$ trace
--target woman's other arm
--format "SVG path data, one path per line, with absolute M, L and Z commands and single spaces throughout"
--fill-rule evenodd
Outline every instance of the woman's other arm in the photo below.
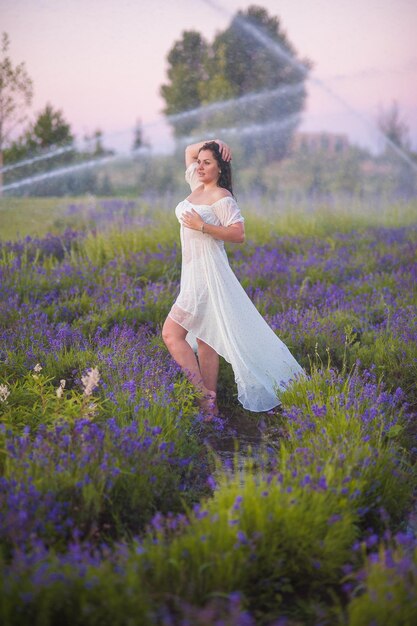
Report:
M 233 243 L 243 243 L 245 239 L 245 231 L 243 222 L 236 222 L 228 226 L 218 226 L 204 222 L 200 215 L 192 207 L 191 211 L 185 211 L 182 216 L 181 221 L 185 227 L 200 231 L 217 239 Z
M 208 223 L 204 223 L 204 233 L 210 235 L 216 239 L 222 240 L 226 242 L 235 243 L 244 243 L 245 239 L 245 233 L 244 226 L 243 222 L 237 222 L 229 226 L 218 226 Z

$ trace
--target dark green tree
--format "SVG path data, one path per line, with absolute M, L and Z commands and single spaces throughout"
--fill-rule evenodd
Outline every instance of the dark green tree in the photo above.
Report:
M 310 65 L 309 61 L 298 59 L 296 51 L 282 27 L 278 17 L 271 17 L 263 7 L 251 6 L 245 12 L 239 11 L 226 31 L 217 35 L 213 43 L 215 65 L 220 67 L 235 96 L 241 97 L 251 93 L 269 92 L 275 95 L 247 103 L 244 107 L 244 117 L 239 107 L 235 121 L 255 129 L 242 137 L 246 157 L 250 158 L 254 152 L 261 152 L 267 160 L 282 158 L 287 152 L 293 134 L 298 124 L 298 115 L 304 107 L 306 95 L 304 84 Z
M 91 156 L 98 157 L 102 156 L 106 156 L 114 154 L 114 150 L 105 147 L 103 143 L 103 134 L 102 130 L 98 128 L 90 136 L 89 134 L 85 135 L 84 140 L 86 144 L 86 151 L 87 149 L 86 157 L 91 159 Z
M 286 154 L 294 131 L 298 123 L 298 115 L 303 109 L 306 97 L 304 84 L 311 65 L 308 60 L 299 59 L 278 18 L 270 16 L 264 8 L 251 5 L 245 12 L 239 11 L 227 29 L 217 35 L 211 45 L 199 45 L 198 33 L 193 33 L 194 48 L 187 46 L 188 55 L 179 55 L 179 50 L 183 51 L 186 33 L 184 33 L 182 42 L 176 42 L 168 57 L 170 85 L 163 87 L 161 92 L 167 102 L 166 113 L 181 113 L 199 105 L 234 99 L 229 106 L 208 108 L 199 115 L 188 116 L 181 120 L 188 133 L 221 129 L 238 127 L 233 131 L 233 137 L 238 136 L 246 157 L 250 158 L 254 151 L 261 151 L 264 159 L 279 159 Z M 240 100 L 250 94 L 261 94 L 258 98 Z M 177 136 L 183 134 L 176 119 L 175 128 Z M 198 69 L 190 71 L 191 59 Z M 178 97 L 166 99 L 173 94 L 182 94 Z M 227 130 L 224 135 L 227 140 Z
M 134 132 L 134 137 L 132 146 L 132 150 L 134 151 L 140 149 L 143 145 L 144 144 L 143 137 L 143 130 L 141 122 L 138 120 L 135 127 Z
M 132 152 L 139 150 L 141 148 L 149 148 L 150 146 L 149 142 L 146 139 L 144 135 L 143 127 L 142 123 L 140 119 L 138 119 L 135 126 L 134 130 L 134 134 L 132 146 Z
M 166 103 L 164 113 L 169 116 L 194 109 L 200 106 L 202 101 L 201 94 L 201 84 L 207 77 L 206 65 L 209 47 L 202 35 L 195 31 L 184 31 L 181 40 L 177 41 L 169 53 L 167 59 L 169 65 L 167 74 L 170 83 L 161 86 L 161 93 Z M 176 136 L 186 135 L 195 128 L 195 119 L 178 119 L 172 122 Z
M 74 142 L 74 137 L 71 131 L 70 125 L 66 121 L 61 110 L 54 110 L 51 104 L 47 104 L 43 110 L 38 115 L 35 121 L 26 132 L 26 142 L 29 149 L 35 151 L 44 150 L 54 146 L 59 147 L 72 145 Z
M 74 138 L 69 124 L 64 118 L 62 111 L 55 109 L 48 103 L 38 114 L 34 121 L 26 129 L 18 139 L 11 143 L 4 153 L 5 163 L 9 165 L 15 164 L 20 161 L 33 159 L 32 163 L 13 169 L 5 174 L 7 183 L 13 182 L 71 163 L 75 157 Z M 51 152 L 55 153 L 55 148 L 59 151 L 53 158 L 37 160 L 37 157 L 46 156 Z M 60 148 L 69 148 L 63 153 L 59 152 Z
M 49 196 L 76 195 L 87 192 L 97 193 L 100 187 L 99 182 L 98 172 L 89 168 L 71 171 L 67 169 L 77 165 L 86 160 L 91 160 L 91 152 L 80 152 L 76 149 L 74 136 L 70 125 L 66 120 L 62 111 L 54 108 L 51 104 L 47 104 L 25 131 L 5 152 L 5 161 L 9 164 L 29 160 L 29 163 L 25 163 L 5 173 L 6 183 L 13 183 L 42 175 L 42 179 L 23 186 L 14 192 L 39 196 Z M 92 150 L 95 156 L 99 156 L 111 153 L 102 147 L 102 134 L 99 129 L 92 136 Z

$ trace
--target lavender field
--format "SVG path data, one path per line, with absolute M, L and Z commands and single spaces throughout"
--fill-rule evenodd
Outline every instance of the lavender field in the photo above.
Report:
M 232 267 L 255 305 L 309 374 L 280 395 L 281 409 L 266 415 L 245 412 L 236 401 L 233 373 L 227 362 L 221 365 L 219 397 L 222 418 L 207 424 L 199 414 L 193 390 L 171 359 L 161 340 L 161 326 L 179 289 L 180 261 L 178 226 L 171 214 L 125 200 L 62 202 L 53 220 L 43 222 L 38 199 L 37 221 L 24 230 L 31 213 L 30 200 L 15 200 L 11 211 L 2 205 L 0 344 L 0 622 L 6 626 L 40 625 L 103 626 L 300 626 L 305 624 L 329 626 L 411 626 L 417 623 L 416 455 L 417 451 L 417 205 L 393 206 L 369 213 L 349 207 L 343 212 L 288 213 L 268 218 L 246 212 L 247 242 L 227 249 Z

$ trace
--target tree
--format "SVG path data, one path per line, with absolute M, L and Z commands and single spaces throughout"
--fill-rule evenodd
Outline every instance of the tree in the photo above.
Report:
M 398 103 L 394 100 L 390 108 L 386 110 L 382 109 L 380 110 L 377 123 L 380 130 L 384 135 L 387 138 L 396 146 L 405 150 L 409 149 L 409 128 L 405 121 L 401 119 L 401 115 Z
M 164 112 L 167 116 L 191 110 L 201 105 L 200 85 L 207 78 L 206 69 L 208 46 L 202 35 L 195 31 L 185 31 L 180 41 L 176 42 L 167 57 L 169 67 L 167 72 L 170 83 L 161 87 L 161 94 L 165 100 L 166 104 Z M 195 121 L 186 118 L 172 122 L 176 136 L 187 134 L 195 127 Z
M 95 130 L 93 134 L 94 148 L 93 152 L 94 156 L 101 156 L 107 153 L 103 145 L 103 133 L 100 128 Z
M 33 84 L 26 70 L 24 62 L 14 67 L 8 53 L 10 44 L 10 40 L 7 33 L 3 32 L 1 42 L 0 55 L 0 194 L 1 196 L 3 185 L 3 153 L 5 148 L 10 140 L 11 135 L 16 128 L 25 121 L 26 117 L 24 111 L 30 106 L 33 96 Z
M 135 126 L 134 131 L 134 136 L 132 146 L 133 153 L 141 148 L 149 148 L 150 146 L 149 142 L 144 138 L 144 133 L 142 123 L 140 119 L 138 119 Z
M 21 161 L 34 159 L 32 163 L 13 169 L 5 174 L 8 184 L 32 175 L 69 164 L 74 159 L 75 149 L 73 149 L 74 139 L 70 126 L 64 118 L 62 111 L 55 109 L 48 103 L 43 110 L 39 112 L 34 122 L 30 123 L 21 135 L 4 150 L 4 164 L 13 164 Z M 58 149 L 64 147 L 70 148 L 64 152 L 57 150 L 53 157 L 41 161 L 36 158 L 51 152 L 52 147 Z
M 250 6 L 246 12 L 239 11 L 232 21 L 228 29 L 216 37 L 213 44 L 215 65 L 222 67 L 224 76 L 231 86 L 234 94 L 239 98 L 246 94 L 267 91 L 276 93 L 277 97 L 266 97 L 246 106 L 243 119 L 239 110 L 236 118 L 237 122 L 257 126 L 256 132 L 248 133 L 243 140 L 246 158 L 252 158 L 253 152 L 261 152 L 267 160 L 278 160 L 286 154 L 293 134 L 298 123 L 297 115 L 303 108 L 306 96 L 304 82 L 310 65 L 309 61 L 298 59 L 296 51 L 282 28 L 279 18 L 270 16 L 264 8 L 257 6 Z M 266 126 L 266 132 L 262 132 L 261 126 Z M 282 54 L 276 54 L 277 48 Z M 277 91 L 279 87 L 283 88 L 281 92 Z M 255 31 L 259 38 L 253 36 Z
M 306 96 L 304 84 L 311 63 L 307 60 L 300 60 L 294 47 L 283 30 L 279 18 L 269 16 L 264 7 L 250 6 L 246 12 L 239 11 L 227 29 L 216 36 L 212 44 L 208 46 L 194 31 L 191 46 L 190 33 L 183 33 L 183 39 L 175 44 L 168 56 L 170 85 L 163 86 L 161 92 L 167 103 L 165 111 L 170 114 L 184 112 L 198 106 L 224 100 L 236 100 L 232 106 L 207 108 L 207 113 L 176 118 L 173 123 L 177 137 L 181 133 L 179 122 L 189 132 L 237 126 L 245 128 L 243 143 L 245 156 L 250 158 L 255 150 L 261 150 L 265 159 L 279 159 L 286 153 L 294 131 L 298 122 L 297 115 L 303 108 Z M 241 104 L 239 100 L 246 95 L 256 93 L 265 96 Z
M 7 183 L 13 183 L 33 177 L 45 175 L 43 179 L 31 183 L 30 187 L 25 186 L 14 192 L 39 196 L 58 196 L 88 192 L 97 192 L 98 178 L 97 172 L 90 170 L 70 172 L 62 176 L 49 176 L 50 171 L 61 170 L 91 158 L 91 153 L 85 154 L 76 150 L 75 139 L 70 125 L 66 120 L 62 111 L 54 108 L 49 102 L 37 115 L 18 139 L 11 144 L 4 152 L 5 162 L 12 164 L 21 161 L 30 161 L 6 173 Z M 97 130 L 93 136 L 95 154 L 101 154 L 100 149 L 107 153 L 101 145 L 101 131 Z M 64 152 L 59 148 L 67 148 Z
M 135 151 L 139 149 L 143 146 L 143 129 L 140 120 L 138 120 L 135 127 L 134 132 L 134 137 L 132 146 L 132 150 Z
M 380 130 L 390 142 L 386 142 L 384 158 L 391 163 L 392 172 L 392 177 L 394 181 L 394 191 L 395 195 L 407 199 L 415 196 L 417 192 L 417 181 L 416 166 L 413 162 L 410 150 L 409 128 L 406 122 L 402 118 L 400 110 L 397 102 L 394 100 L 391 106 L 388 110 L 381 109 L 379 115 L 377 123 Z
M 88 157 L 89 159 L 93 155 L 94 157 L 98 157 L 112 155 L 114 154 L 114 150 L 107 148 L 103 145 L 103 133 L 101 129 L 97 128 L 91 135 L 85 135 L 84 140 L 85 140 Z
M 74 144 L 74 137 L 71 131 L 70 125 L 65 121 L 62 110 L 54 110 L 51 104 L 48 103 L 42 111 L 38 115 L 35 121 L 26 132 L 26 141 L 28 148 L 34 151 L 44 150 L 53 146 L 58 147 L 68 146 Z

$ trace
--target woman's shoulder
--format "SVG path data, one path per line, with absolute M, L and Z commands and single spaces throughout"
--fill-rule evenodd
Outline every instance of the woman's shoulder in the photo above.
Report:
M 224 188 L 220 187 L 218 188 L 217 188 L 213 194 L 213 200 L 216 202 L 222 199 L 227 198 L 232 198 L 233 200 L 233 196 L 230 191 Z

